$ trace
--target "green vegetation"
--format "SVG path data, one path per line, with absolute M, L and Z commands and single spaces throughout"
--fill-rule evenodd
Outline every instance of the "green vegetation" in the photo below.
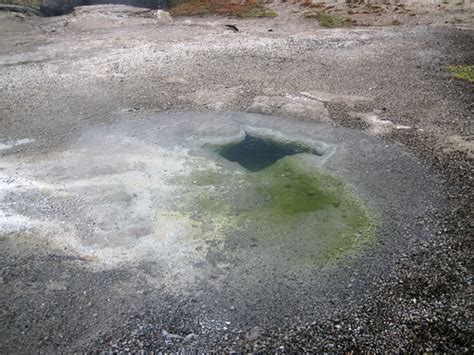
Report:
M 248 0 L 238 3 L 234 3 L 227 0 L 171 0 L 169 4 L 171 10 L 171 14 L 175 16 L 190 16 L 210 14 L 215 14 L 239 17 L 245 18 L 254 17 L 258 18 L 263 17 L 274 17 L 278 14 L 264 6 L 261 0 Z
M 263 6 L 256 6 L 250 8 L 239 15 L 239 17 L 248 18 L 254 17 L 254 18 L 275 17 L 279 15 L 274 11 L 268 9 Z
M 318 11 L 311 11 L 304 14 L 304 17 L 310 19 L 316 19 L 321 27 L 330 28 L 334 28 L 347 26 L 351 24 L 351 19 L 348 17 L 342 17 L 325 13 Z
M 447 68 L 452 72 L 454 78 L 459 79 L 466 80 L 470 82 L 474 82 L 474 65 L 460 65 L 456 66 L 451 66 Z

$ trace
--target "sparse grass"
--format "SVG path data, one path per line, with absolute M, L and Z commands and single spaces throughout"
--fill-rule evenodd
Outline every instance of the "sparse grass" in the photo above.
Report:
M 261 0 L 247 0 L 237 3 L 227 0 L 171 0 L 170 6 L 172 16 L 192 16 L 210 14 L 215 14 L 247 18 L 275 17 L 278 14 L 264 6 Z
M 261 6 L 256 6 L 251 8 L 239 15 L 240 17 L 249 18 L 254 17 L 258 18 L 269 17 L 275 17 L 279 15 L 274 11 L 266 8 L 267 7 Z
M 454 78 L 464 80 L 466 80 L 472 83 L 474 82 L 474 65 L 460 65 L 456 66 L 451 66 L 447 68 L 452 72 Z
M 343 17 L 322 12 L 316 11 L 312 11 L 304 14 L 304 17 L 310 19 L 316 19 L 321 27 L 330 28 L 344 27 L 351 24 L 351 19 L 348 17 Z

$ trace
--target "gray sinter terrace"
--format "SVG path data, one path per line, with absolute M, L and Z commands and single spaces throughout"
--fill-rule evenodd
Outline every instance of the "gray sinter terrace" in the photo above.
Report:
M 304 318 L 327 312 L 328 292 L 335 296 L 348 291 L 344 285 L 352 279 L 351 303 L 368 293 L 372 278 L 387 268 L 393 257 L 425 234 L 416 222 L 418 215 L 428 219 L 437 204 L 431 191 L 438 189 L 437 182 L 420 163 L 399 149 L 362 132 L 253 114 L 231 113 L 183 113 L 146 116 L 103 127 L 90 128 L 62 152 L 55 153 L 49 159 L 23 164 L 19 170 L 14 160 L 4 160 L 0 178 L 8 177 L 4 197 L 18 202 L 13 206 L 3 205 L 3 213 L 9 216 L 2 228 L 15 228 L 9 221 L 34 232 L 36 240 L 85 258 L 93 258 L 92 269 L 99 270 L 134 269 L 154 282 L 166 297 L 159 300 L 165 305 L 173 299 L 170 295 L 193 294 L 197 303 L 212 304 L 206 311 L 207 317 L 227 318 L 228 301 L 243 311 L 231 314 L 241 324 L 250 324 L 269 317 L 282 320 L 293 316 L 304 303 Z M 259 308 L 260 302 L 285 302 L 289 293 L 295 304 L 269 314 L 267 307 Z M 57 207 L 46 210 L 41 205 L 45 199 Z M 214 303 L 216 289 L 219 293 L 223 303 Z M 245 312 L 246 304 L 253 304 L 251 313 Z M 37 171 L 34 179 L 28 177 L 31 171 Z

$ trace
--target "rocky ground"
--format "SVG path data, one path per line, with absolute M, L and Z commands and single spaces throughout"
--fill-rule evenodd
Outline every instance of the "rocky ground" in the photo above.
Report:
M 230 317 L 214 319 L 202 316 L 217 306 L 199 303 L 199 297 L 162 291 L 153 284 L 153 266 L 102 269 L 94 266 L 94 256 L 87 257 L 49 246 L 30 234 L 1 228 L 1 352 L 97 350 L 184 349 L 267 351 L 441 351 L 472 352 L 472 134 L 473 92 L 471 82 L 454 79 L 447 66 L 473 63 L 474 58 L 471 10 L 447 9 L 443 16 L 428 11 L 418 25 L 410 20 L 422 14 L 406 15 L 408 24 L 384 27 L 321 28 L 314 19 L 302 19 L 302 10 L 283 4 L 272 4 L 281 17 L 243 20 L 215 17 L 169 19 L 146 10 L 106 6 L 79 8 L 68 16 L 46 18 L 0 12 L 0 106 L 2 170 L 13 161 L 20 172 L 23 166 L 37 164 L 39 170 L 45 160 L 68 158 L 64 150 L 86 130 L 126 120 L 145 120 L 157 113 L 189 111 L 206 112 L 247 112 L 288 117 L 304 122 L 318 121 L 333 127 L 353 128 L 400 147 L 426 164 L 445 181 L 443 208 L 435 213 L 439 226 L 426 226 L 427 233 L 399 255 L 395 263 L 374 278 L 363 300 L 346 300 L 343 307 L 335 306 L 320 316 L 283 319 L 276 322 L 270 317 L 293 299 L 289 298 L 258 306 L 271 316 L 240 324 L 234 313 L 253 311 L 229 308 Z M 365 22 L 375 21 L 372 14 L 362 14 Z M 30 172 L 32 179 L 44 173 Z M 44 209 L 55 208 L 44 201 Z

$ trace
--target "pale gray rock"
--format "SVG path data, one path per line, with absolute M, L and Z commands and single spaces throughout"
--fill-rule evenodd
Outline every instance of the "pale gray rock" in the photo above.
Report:
M 344 104 L 350 107 L 354 107 L 356 105 L 373 105 L 375 102 L 373 98 L 369 97 L 358 96 L 352 95 L 342 95 L 319 91 L 314 91 L 302 92 L 301 91 L 301 95 L 305 96 L 305 97 L 323 102 Z
M 156 13 L 156 17 L 158 20 L 159 21 L 165 23 L 172 23 L 173 21 L 173 19 L 169 12 L 162 10 L 158 10 Z
M 312 100 L 304 97 L 291 96 L 287 95 L 288 96 L 257 96 L 254 100 L 253 104 L 247 109 L 248 112 L 265 114 L 268 115 L 278 115 L 282 116 L 302 119 L 306 119 L 319 122 L 330 122 L 329 113 L 324 104 L 316 100 Z

